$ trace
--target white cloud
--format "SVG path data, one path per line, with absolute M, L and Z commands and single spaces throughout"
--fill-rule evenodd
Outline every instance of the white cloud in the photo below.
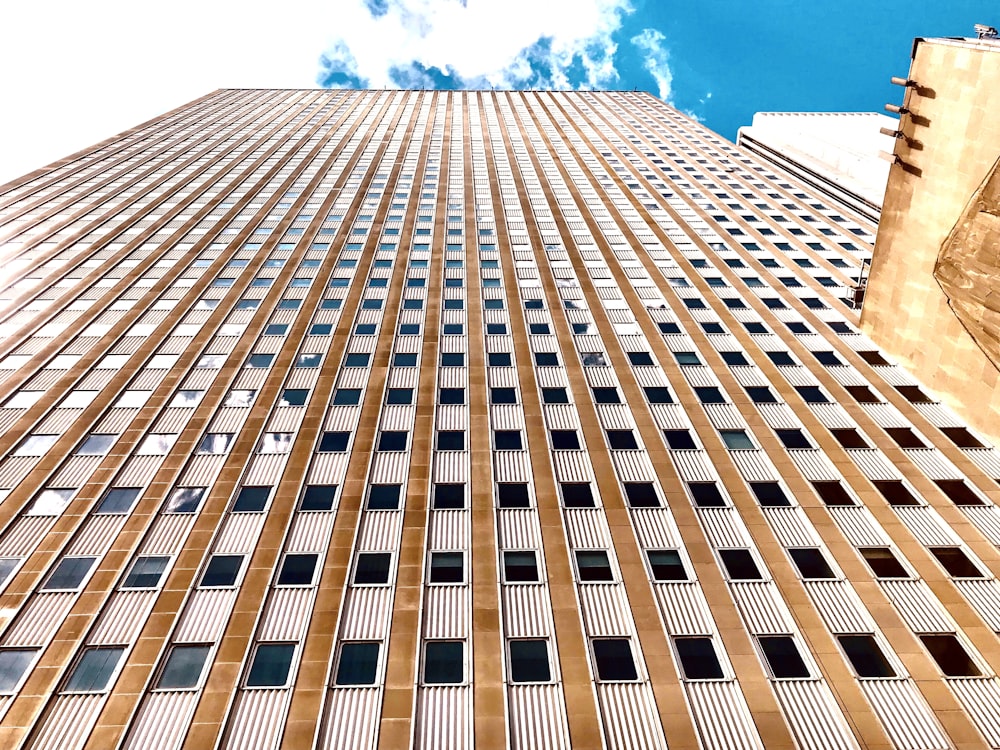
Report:
M 652 75 L 658 86 L 658 94 L 661 99 L 670 102 L 672 89 L 672 75 L 668 63 L 669 54 L 663 43 L 665 39 L 664 35 L 657 30 L 648 28 L 629 40 L 644 53 L 643 64 L 646 70 Z

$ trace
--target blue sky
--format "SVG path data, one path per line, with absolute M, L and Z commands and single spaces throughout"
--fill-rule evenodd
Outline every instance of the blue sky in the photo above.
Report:
M 884 103 L 899 101 L 902 92 L 888 84 L 889 75 L 906 75 L 913 36 L 971 36 L 974 22 L 1000 25 L 999 0 L 535 0 L 287 0 L 247 12 L 246 0 L 172 0 L 169 6 L 125 0 L 52 0 L 46 3 L 10 2 L 0 25 L 0 68 L 3 72 L 5 116 L 0 119 L 0 184 L 115 134 L 218 88 L 338 86 L 637 88 L 657 93 L 730 139 L 759 110 L 881 110 Z

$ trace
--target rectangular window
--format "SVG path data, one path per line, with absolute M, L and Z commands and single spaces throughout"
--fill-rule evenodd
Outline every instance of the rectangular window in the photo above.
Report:
M 689 482 L 688 487 L 696 506 L 701 508 L 714 507 L 726 507 L 726 502 L 715 482 Z
M 443 430 L 437 432 L 437 450 L 441 451 L 450 450 L 456 450 L 460 451 L 465 449 L 465 435 L 464 431 L 458 430 Z
M 508 583 L 530 583 L 539 581 L 539 574 L 536 553 L 532 551 L 503 551 L 502 556 L 503 562 L 504 580 Z
M 695 637 L 691 638 L 677 638 L 674 642 L 678 656 L 683 676 L 686 680 L 698 680 L 719 679 L 723 678 L 724 674 L 711 638 L 703 637 Z
M 434 485 L 433 507 L 435 510 L 458 509 L 463 509 L 465 506 L 465 485 L 461 483 L 438 483 Z
M 157 588 L 169 564 L 170 557 L 166 556 L 139 556 L 135 560 L 122 585 L 122 589 L 150 588 Z
M 718 552 L 730 580 L 761 580 L 762 576 L 756 564 L 752 555 L 748 549 L 723 549 Z
M 66 683 L 65 690 L 69 692 L 101 692 L 106 689 L 125 651 L 124 647 L 97 647 L 85 649 Z
M 836 637 L 859 678 L 878 678 L 895 677 L 896 673 L 889 663 L 884 654 L 872 635 L 840 635 Z
M 689 580 L 678 550 L 647 550 L 646 554 L 654 580 L 658 582 L 669 581 L 684 581 Z
M 300 506 L 300 511 L 328 511 L 332 510 L 336 496 L 338 485 L 307 485 L 303 494 Z
M 825 505 L 830 507 L 847 506 L 852 506 L 856 504 L 853 499 L 839 481 L 816 481 L 812 482 L 813 487 L 816 492 Z
M 833 579 L 835 575 L 820 550 L 816 548 L 792 548 L 787 551 L 803 579 Z
M 180 487 L 174 489 L 169 496 L 163 508 L 163 513 L 194 513 L 198 508 L 204 495 L 206 487 Z
M 601 550 L 587 550 L 585 551 L 576 551 L 575 555 L 580 582 L 606 582 L 613 581 L 614 577 L 607 551 Z
M 862 557 L 877 578 L 909 578 L 908 573 L 889 548 L 864 548 L 859 550 Z
M 340 657 L 337 669 L 335 684 L 340 686 L 357 685 L 375 685 L 378 662 L 379 650 L 379 643 L 344 643 L 341 647 Z
M 982 673 L 956 636 L 952 634 L 920 634 L 919 638 L 945 676 L 952 677 L 979 677 Z
M 97 514 L 122 514 L 130 512 L 142 490 L 141 488 L 110 488 L 93 512 Z
M 568 508 L 588 508 L 595 507 L 595 501 L 590 483 L 560 483 L 564 506 Z
M 65 557 L 59 561 L 40 589 L 44 591 L 53 590 L 77 590 L 92 568 L 98 558 L 90 556 L 82 557 Z
M 497 490 L 498 507 L 503 508 L 526 508 L 530 507 L 530 496 L 527 483 L 498 483 Z
M 464 556 L 462 552 L 431 552 L 430 557 L 429 583 L 437 584 L 446 583 L 464 583 Z
M 295 649 L 295 644 L 287 643 L 264 643 L 257 646 L 246 683 L 246 687 L 283 687 L 287 684 Z
M 464 682 L 464 643 L 460 641 L 430 641 L 425 644 L 424 679 L 424 684 L 459 684 Z
M 346 452 L 347 450 L 350 438 L 350 433 L 345 431 L 330 431 L 322 433 L 318 451 L 321 452 Z
M 243 555 L 233 554 L 223 554 L 219 555 L 212 555 L 198 586 L 204 588 L 231 587 L 235 585 L 243 560 Z
M 156 683 L 156 689 L 169 690 L 195 689 L 199 684 L 204 667 L 212 647 L 208 645 L 191 645 L 185 644 L 173 646 Z
M 510 667 L 510 679 L 511 683 L 544 682 L 551 682 L 551 672 L 548 653 L 548 642 L 543 639 L 521 639 L 509 641 Z
M 383 585 L 388 583 L 391 563 L 391 554 L 386 552 L 358 552 L 355 568 L 354 585 Z
M 399 506 L 401 490 L 401 485 L 397 484 L 377 484 L 371 486 L 369 490 L 368 507 L 369 510 L 398 510 Z
M 290 553 L 285 555 L 276 585 L 281 586 L 308 586 L 312 585 L 319 556 L 315 553 Z
M 0 649 L 0 692 L 11 692 L 16 689 L 36 656 L 38 649 Z
M 273 487 L 267 486 L 247 486 L 241 488 L 232 507 L 231 512 L 262 512 L 266 505 Z
M 629 639 L 619 638 L 603 638 L 592 641 L 596 670 L 598 678 L 603 681 L 632 681 L 637 680 L 638 676 Z

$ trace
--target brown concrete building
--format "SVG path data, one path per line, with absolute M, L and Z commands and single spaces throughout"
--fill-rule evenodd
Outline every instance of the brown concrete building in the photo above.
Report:
M 920 397 L 920 382 L 882 357 L 843 300 L 871 250 L 875 227 L 756 160 L 646 93 L 223 90 L 0 188 L 0 489 L 0 746 L 7 748 L 769 748 L 999 748 L 1000 458 L 943 405 Z
M 916 39 L 903 106 L 908 111 L 899 118 L 903 137 L 896 140 L 897 163 L 891 170 L 862 316 L 862 328 L 892 357 L 901 362 L 971 424 L 994 439 L 1000 436 L 1000 303 L 1000 260 L 1000 204 L 996 166 L 1000 151 L 1000 39 Z

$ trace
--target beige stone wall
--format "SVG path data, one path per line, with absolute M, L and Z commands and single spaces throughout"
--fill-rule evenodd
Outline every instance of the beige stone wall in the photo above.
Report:
M 891 170 L 861 322 L 863 328 L 877 344 L 910 369 L 974 427 L 995 438 L 1000 437 L 1000 373 L 973 340 L 948 305 L 947 298 L 932 274 L 940 248 L 1000 153 L 1000 44 L 967 40 L 917 40 L 909 78 L 919 85 L 906 91 L 905 106 L 912 112 L 901 120 L 906 138 L 897 141 L 896 153 L 902 162 Z

